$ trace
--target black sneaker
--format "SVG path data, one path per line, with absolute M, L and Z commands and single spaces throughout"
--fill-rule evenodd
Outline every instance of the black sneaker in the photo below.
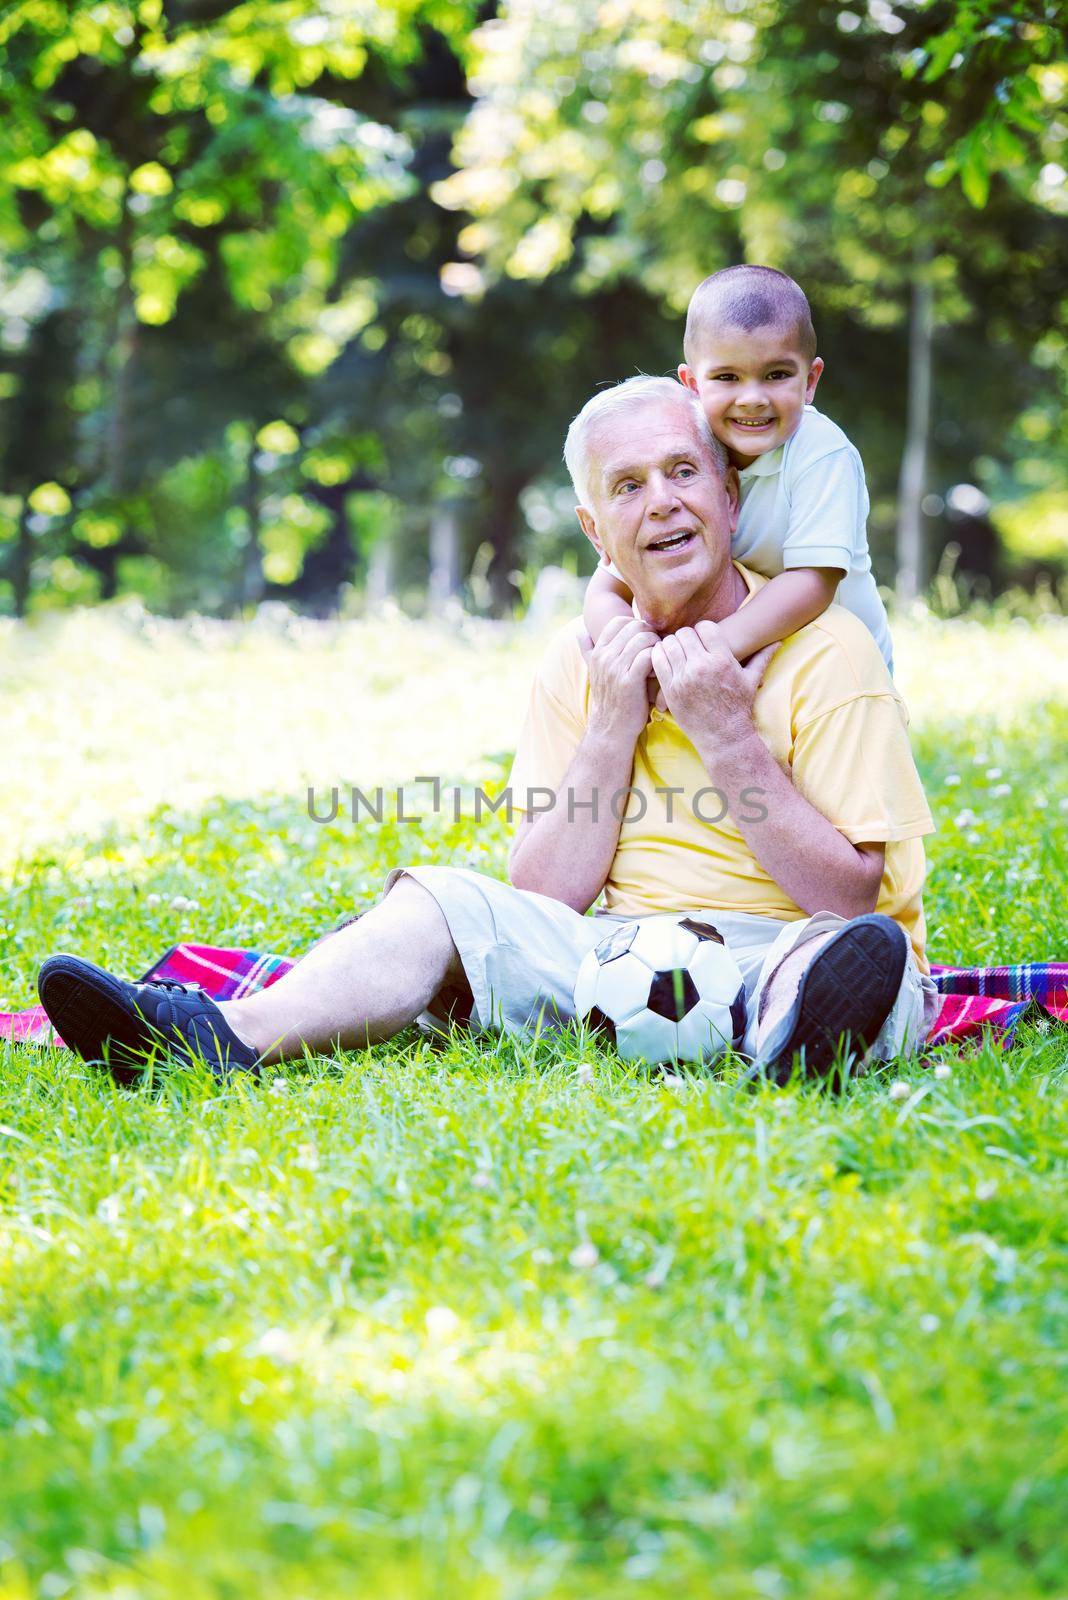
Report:
M 133 983 L 116 977 L 92 963 L 73 956 L 59 955 L 47 959 L 38 973 L 38 991 L 42 1005 L 62 1040 L 86 1061 L 104 1063 L 118 1082 L 131 1083 L 144 1071 L 147 1054 L 156 1049 L 182 1062 L 201 1061 L 222 1079 L 236 1069 L 251 1070 L 257 1065 L 258 1054 L 237 1037 L 216 1005 L 200 988 L 167 979 Z
M 802 976 L 795 1001 L 759 1049 L 752 1075 L 762 1075 L 781 1085 L 789 1081 L 796 1053 L 803 1052 L 803 1069 L 811 1076 L 828 1072 L 843 1041 L 862 1056 L 879 1034 L 897 998 L 909 953 L 908 937 L 896 922 L 882 914 L 871 914 L 852 919 L 819 950 Z

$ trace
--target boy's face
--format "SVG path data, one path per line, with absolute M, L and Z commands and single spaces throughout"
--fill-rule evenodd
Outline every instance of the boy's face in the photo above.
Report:
M 786 442 L 801 422 L 804 405 L 812 400 L 824 364 L 818 356 L 809 364 L 797 349 L 794 331 L 769 325 L 748 332 L 727 326 L 707 333 L 693 367 L 684 364 L 677 369 L 680 380 L 698 395 L 713 433 L 725 444 L 735 465 L 743 467 Z

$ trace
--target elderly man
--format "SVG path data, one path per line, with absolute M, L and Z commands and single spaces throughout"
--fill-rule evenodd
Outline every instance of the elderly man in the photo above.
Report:
M 924 960 L 922 836 L 933 826 L 908 746 L 904 708 L 864 625 L 837 606 L 743 668 L 725 647 L 717 627 L 765 581 L 729 559 L 738 487 L 695 399 L 672 379 L 633 379 L 591 399 L 570 427 L 566 451 L 584 531 L 598 551 L 607 551 L 633 592 L 641 618 L 612 624 L 594 647 L 576 622 L 558 635 L 538 673 L 509 786 L 521 815 L 510 857 L 511 885 L 466 869 L 414 866 L 389 873 L 380 902 L 366 915 L 321 943 L 277 984 L 251 997 L 218 1005 L 182 985 L 129 984 L 74 956 L 53 956 L 38 977 L 41 1000 L 60 1034 L 83 1056 L 128 1071 L 155 1045 L 224 1070 L 278 1061 L 316 1048 L 355 1047 L 387 1039 L 412 1022 L 460 1016 L 474 1025 L 522 1033 L 570 1019 L 578 963 L 616 920 L 656 914 L 699 914 L 716 925 L 744 974 L 748 1012 L 746 1051 L 775 1078 L 787 1075 L 799 1050 L 810 1070 L 828 1067 L 844 1035 L 860 1050 L 884 1059 L 926 1036 L 936 1001 Z M 594 918 L 583 915 L 604 891 L 605 907 Z M 649 705 L 659 683 L 666 711 Z

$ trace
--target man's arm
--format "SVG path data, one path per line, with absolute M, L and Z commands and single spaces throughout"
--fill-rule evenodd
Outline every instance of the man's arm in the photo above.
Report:
M 849 919 L 873 911 L 877 902 L 883 872 L 885 848 L 881 843 L 854 845 L 800 793 L 770 753 L 752 723 L 748 732 L 731 741 L 717 740 L 707 755 L 699 749 L 704 764 L 715 773 L 715 784 L 743 838 L 762 867 L 807 914 L 826 909 Z M 741 800 L 742 790 L 760 789 L 760 811 L 767 811 L 763 820 L 753 820 L 758 808 Z
M 805 913 L 828 910 L 849 918 L 872 911 L 877 901 L 883 871 L 884 847 L 880 842 L 854 846 L 819 810 L 804 798 L 771 755 L 753 724 L 752 704 L 772 649 L 760 651 L 744 669 L 737 663 L 715 624 L 704 622 L 662 640 L 653 653 L 653 665 L 673 715 L 696 748 L 732 818 L 758 862 Z M 755 790 L 761 791 L 759 805 L 751 798 Z
M 647 684 L 655 635 L 635 619 L 611 619 L 595 646 L 588 641 L 581 646 L 588 665 L 590 685 L 589 715 L 585 732 L 555 797 L 553 809 L 524 816 L 511 850 L 508 873 L 514 886 L 550 896 L 583 913 L 594 903 L 607 879 L 618 841 L 620 822 L 611 805 L 612 797 L 629 786 L 633 765 L 634 746 L 649 716 Z
M 633 743 L 628 749 L 600 732 L 588 730 L 556 794 L 553 810 L 524 815 L 511 849 L 508 874 L 515 888 L 532 890 L 557 899 L 583 914 L 596 900 L 607 879 L 618 841 L 620 822 L 610 806 L 611 797 L 630 783 L 633 760 Z

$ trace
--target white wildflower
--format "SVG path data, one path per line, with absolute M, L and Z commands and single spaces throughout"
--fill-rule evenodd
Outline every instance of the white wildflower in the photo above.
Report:
M 900 1102 L 908 1099 L 912 1092 L 912 1085 L 904 1080 L 896 1080 L 890 1087 L 888 1093 L 889 1099 L 894 1102 Z
M 952 1075 L 952 1069 L 948 1063 L 940 1063 L 935 1066 L 933 1075 L 936 1080 L 943 1081 L 948 1080 Z
M 491 1182 L 490 1173 L 483 1168 L 479 1168 L 474 1173 L 471 1180 L 472 1186 L 477 1189 L 484 1189 L 488 1188 Z
M 297 1358 L 292 1339 L 287 1331 L 279 1327 L 271 1327 L 261 1336 L 254 1347 L 255 1352 L 280 1362 L 291 1363 Z
M 444 1340 L 455 1334 L 460 1324 L 460 1319 L 450 1307 L 435 1304 L 426 1311 L 424 1321 L 427 1333 L 431 1339 Z
M 574 1267 L 580 1269 L 590 1269 L 597 1265 L 600 1258 L 598 1248 L 589 1240 L 582 1240 L 569 1254 L 569 1263 Z

